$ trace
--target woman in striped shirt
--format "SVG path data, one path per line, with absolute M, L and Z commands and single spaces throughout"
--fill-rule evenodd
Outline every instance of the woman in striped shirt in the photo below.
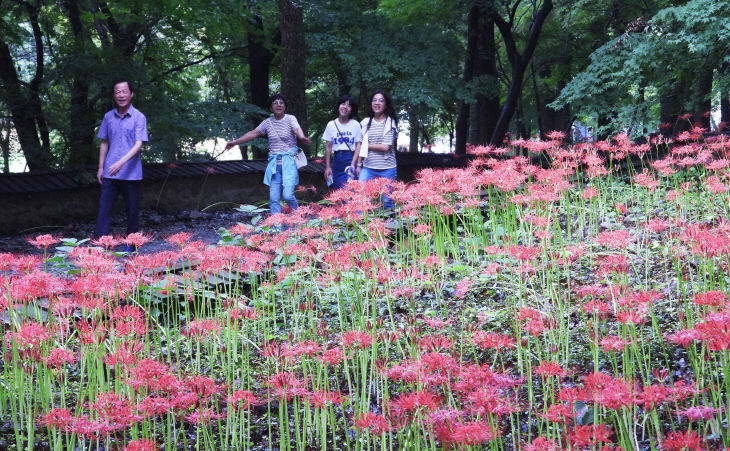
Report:
M 396 153 L 397 128 L 398 124 L 397 118 L 391 97 L 384 90 L 377 90 L 370 96 L 369 116 L 361 121 L 363 140 L 359 157 L 359 180 L 364 182 L 376 178 L 385 178 L 395 181 L 397 176 Z M 387 196 L 383 196 L 383 205 L 385 209 L 392 209 L 394 205 L 393 201 Z
M 293 192 L 299 180 L 298 171 L 294 158 L 298 151 L 297 139 L 310 146 L 311 140 L 303 134 L 302 130 L 296 118 L 292 115 L 286 114 L 286 99 L 280 94 L 274 94 L 269 98 L 270 109 L 273 115 L 265 120 L 255 129 L 234 140 L 227 142 L 225 148 L 226 150 L 260 137 L 267 136 L 269 151 L 268 163 L 264 177 L 264 183 L 270 187 L 270 213 L 275 214 L 281 212 L 281 204 L 282 190 L 284 200 L 293 211 L 299 207 Z

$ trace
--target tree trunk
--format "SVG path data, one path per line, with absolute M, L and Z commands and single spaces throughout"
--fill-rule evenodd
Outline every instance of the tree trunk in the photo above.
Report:
M 494 36 L 494 15 L 488 12 L 494 7 L 492 0 L 480 8 L 477 24 L 477 47 L 474 60 L 473 71 L 473 78 L 483 77 L 488 81 L 485 86 L 481 86 L 479 92 L 476 96 L 476 102 L 471 115 L 471 124 L 472 128 L 471 139 L 472 144 L 487 144 L 490 140 L 498 120 L 500 107 L 499 83 L 496 62 L 496 46 Z
M 512 69 L 511 74 L 511 82 L 508 93 L 490 140 L 492 144 L 500 145 L 509 127 L 509 123 L 515 112 L 522 88 L 526 68 L 533 54 L 544 23 L 553 7 L 552 0 L 544 0 L 543 4 L 539 10 L 535 13 L 525 47 L 522 53 L 517 52 L 514 35 L 512 31 L 512 23 L 507 22 L 496 14 L 496 9 L 492 12 L 495 22 L 503 38 Z
M 302 9 L 291 0 L 278 0 L 282 46 L 281 61 L 281 83 L 282 93 L 287 100 L 287 113 L 296 117 L 306 135 L 308 126 L 306 107 L 305 88 L 305 45 Z
M 725 123 L 730 123 L 730 98 L 724 96 L 722 97 L 721 98 L 721 121 Z M 726 93 L 726 95 L 730 94 L 730 93 Z
M 68 144 L 70 149 L 67 167 L 81 167 L 92 164 L 97 160 L 98 156 L 94 144 L 94 136 L 95 114 L 88 101 L 89 91 L 89 81 L 83 71 L 77 70 L 73 77 L 70 98 L 70 107 L 69 140 Z M 66 0 L 63 4 L 70 22 L 74 38 L 74 54 L 84 55 L 88 36 L 82 24 L 78 2 L 74 0 Z
M 413 108 L 409 108 L 409 140 L 409 153 L 416 153 L 420 150 L 418 148 L 419 138 L 419 130 L 420 128 L 418 119 Z
M 39 136 L 38 122 L 36 118 L 37 111 L 26 89 L 22 86 L 15 69 L 15 63 L 12 58 L 9 48 L 0 35 L 0 78 L 4 83 L 6 95 L 5 100 L 10 111 L 19 142 L 30 171 L 46 170 L 51 168 L 50 159 L 51 161 L 50 149 L 42 145 Z
M 262 17 L 257 14 L 254 19 L 254 23 L 255 31 L 249 32 L 247 37 L 249 53 L 248 52 L 249 80 L 250 98 L 252 103 L 265 111 L 269 110 L 270 105 L 268 105 L 271 63 L 275 55 L 266 48 Z M 266 158 L 268 150 L 250 146 L 252 150 L 252 158 L 257 159 Z M 252 117 L 255 126 L 269 114 L 264 114 L 260 116 L 255 115 Z M 244 160 L 248 158 L 248 150 L 249 146 L 240 146 L 241 153 Z
M 695 123 L 699 123 L 701 127 L 709 129 L 710 125 L 711 99 L 711 93 L 714 69 L 710 69 L 701 71 L 696 81 L 697 92 L 695 97 L 694 114 Z
M 4 136 L 0 136 L 0 148 L 2 149 L 3 169 L 3 173 L 9 173 L 10 171 L 9 165 L 10 147 L 10 137 L 12 130 L 12 124 L 9 119 L 5 118 L 0 123 L 3 125 L 0 128 L 0 133 L 5 132 Z
M 270 78 L 270 68 L 274 55 L 264 46 L 265 40 L 263 33 L 263 23 L 260 15 L 256 15 L 254 21 L 255 31 L 249 32 L 247 37 L 249 53 L 249 62 L 250 98 L 252 103 L 264 110 L 269 110 L 268 102 Z
M 473 70 L 478 41 L 479 8 L 477 4 L 473 4 L 469 11 L 467 29 L 467 43 L 464 68 L 463 80 L 464 84 L 470 83 L 473 78 Z M 455 154 L 465 154 L 469 130 L 470 114 L 470 105 L 462 100 L 459 106 L 455 128 Z

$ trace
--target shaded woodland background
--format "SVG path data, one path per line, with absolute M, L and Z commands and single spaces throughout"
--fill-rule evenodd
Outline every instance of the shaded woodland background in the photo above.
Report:
M 151 142 L 143 154 L 148 161 L 174 161 L 216 158 L 195 148 L 210 138 L 239 136 L 268 115 L 267 96 L 279 90 L 289 99 L 288 108 L 314 140 L 312 155 L 324 152 L 318 138 L 334 114 L 334 102 L 341 93 L 350 92 L 363 104 L 369 91 L 383 87 L 392 93 L 404 127 L 410 131 L 410 152 L 427 149 L 435 136 L 446 136 L 453 151 L 463 153 L 467 144 L 501 143 L 507 133 L 528 139 L 555 130 L 569 132 L 574 122 L 592 126 L 598 138 L 620 131 L 635 136 L 658 132 L 670 134 L 697 123 L 708 130 L 722 128 L 709 113 L 714 104 L 722 121 L 730 120 L 730 0 L 659 1 L 613 0 L 380 0 L 276 0 L 174 0 L 114 0 L 0 0 L 0 142 L 3 170 L 7 173 L 12 153 L 23 153 L 30 171 L 81 167 L 96 164 L 99 150 L 94 135 L 104 112 L 112 107 L 109 82 L 122 75 L 135 83 L 135 105 L 147 115 Z M 244 158 L 261 157 L 265 151 L 265 142 L 258 142 L 244 153 Z

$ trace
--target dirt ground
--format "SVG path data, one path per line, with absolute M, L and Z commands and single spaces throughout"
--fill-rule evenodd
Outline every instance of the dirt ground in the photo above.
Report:
M 174 250 L 172 246 L 165 241 L 166 237 L 179 232 L 187 231 L 193 233 L 192 240 L 198 240 L 212 244 L 217 243 L 220 238 L 219 227 L 228 228 L 240 222 L 244 222 L 250 219 L 250 215 L 230 209 L 211 212 L 185 211 L 169 214 L 146 210 L 140 211 L 142 231 L 152 237 L 152 241 L 144 245 L 139 251 L 143 253 L 150 253 L 165 250 Z M 20 235 L 0 236 L 0 252 L 38 254 L 42 252 L 30 244 L 26 238 L 33 238 L 42 234 L 51 234 L 58 237 L 82 239 L 90 237 L 95 225 L 93 221 L 84 223 L 73 223 L 61 228 L 31 230 L 27 235 Z M 112 226 L 112 235 L 123 235 L 126 228 L 126 219 L 123 213 L 113 215 Z

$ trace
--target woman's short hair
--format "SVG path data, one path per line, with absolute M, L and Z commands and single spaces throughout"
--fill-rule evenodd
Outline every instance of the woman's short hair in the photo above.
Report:
M 280 93 L 274 93 L 269 97 L 268 102 L 269 106 L 270 106 L 277 100 L 282 100 L 285 106 L 286 106 L 288 102 L 287 101 L 285 97 Z
M 353 97 L 349 94 L 343 94 L 339 98 L 335 107 L 335 115 L 339 117 L 339 106 L 345 102 L 349 102 L 351 109 L 348 119 L 350 119 L 357 116 L 357 103 Z

